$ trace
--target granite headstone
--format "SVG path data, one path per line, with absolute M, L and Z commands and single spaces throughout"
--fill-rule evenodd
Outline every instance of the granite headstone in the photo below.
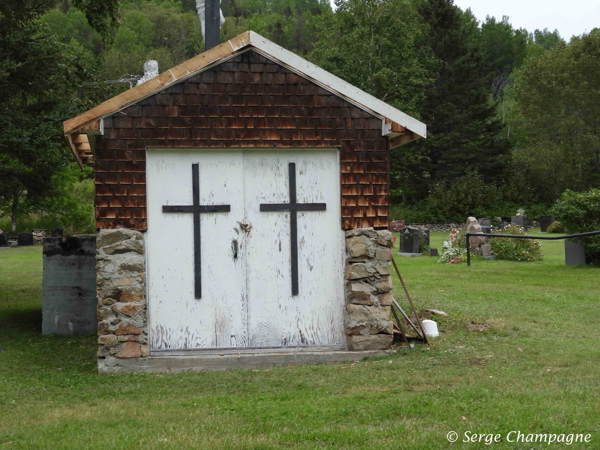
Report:
M 579 242 L 574 242 L 567 240 L 564 241 L 565 261 L 565 266 L 573 266 L 578 264 L 582 265 L 586 265 L 586 261 L 585 248 L 583 243 Z
M 549 226 L 555 221 L 555 217 L 551 215 L 543 215 L 541 216 L 540 217 L 540 224 L 541 232 L 547 232 Z
M 420 253 L 421 233 L 419 229 L 412 227 L 405 227 L 403 231 L 400 234 L 400 253 L 409 253 L 416 254 Z
M 19 233 L 18 236 L 18 246 L 32 246 L 33 244 L 33 234 L 31 233 Z
M 528 230 L 528 223 L 527 216 L 525 215 L 518 215 L 516 216 L 512 216 L 511 221 L 511 223 L 515 224 L 521 227 L 526 231 Z
M 393 232 L 395 232 L 403 230 L 405 226 L 405 224 L 404 220 L 398 220 L 389 223 L 389 230 Z

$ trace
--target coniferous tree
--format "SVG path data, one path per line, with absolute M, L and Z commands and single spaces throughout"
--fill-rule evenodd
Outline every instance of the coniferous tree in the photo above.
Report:
M 407 170 L 407 176 L 401 182 L 423 198 L 436 181 L 450 181 L 465 174 L 470 170 L 475 170 L 482 174 L 486 182 L 496 181 L 502 174 L 502 157 L 509 148 L 508 141 L 498 137 L 501 126 L 489 93 L 489 80 L 482 75 L 483 58 L 480 49 L 472 43 L 478 41 L 470 34 L 479 30 L 469 25 L 459 8 L 454 5 L 452 0 L 428 0 L 420 4 L 420 12 L 428 28 L 428 42 L 435 59 L 430 70 L 434 83 L 425 93 L 421 117 L 428 127 L 428 137 L 413 146 L 407 146 L 403 153 L 403 167 L 396 166 L 397 170 Z

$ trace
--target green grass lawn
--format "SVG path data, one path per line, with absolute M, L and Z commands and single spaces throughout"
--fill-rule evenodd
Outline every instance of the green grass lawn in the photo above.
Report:
M 438 264 L 435 257 L 397 258 L 400 269 L 418 307 L 442 309 L 450 315 L 439 322 L 441 337 L 432 341 L 431 349 L 419 344 L 412 350 L 401 348 L 394 356 L 351 363 L 243 371 L 167 374 L 98 375 L 95 369 L 95 337 L 41 337 L 40 299 L 42 262 L 40 247 L 0 250 L 0 449 L 186 449 L 260 449 L 275 448 L 396 449 L 497 448 L 501 449 L 600 448 L 600 326 L 600 268 L 563 266 L 563 241 L 544 242 L 545 261 L 529 263 L 475 260 L 473 266 Z M 460 443 L 466 432 L 503 434 L 518 430 L 524 433 L 592 433 L 591 444 L 496 443 Z M 468 332 L 467 323 L 488 323 L 485 332 Z M 433 233 L 432 246 L 441 249 L 445 233 Z M 449 431 L 459 432 L 459 442 L 451 445 L 445 437 Z M 395 281 L 394 296 L 406 306 L 399 282 Z

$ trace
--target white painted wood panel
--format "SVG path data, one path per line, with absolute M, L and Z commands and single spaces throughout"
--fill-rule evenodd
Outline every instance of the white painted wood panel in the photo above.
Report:
M 149 330 L 152 351 L 193 349 L 286 347 L 303 346 L 344 346 L 343 321 L 344 300 L 343 287 L 344 234 L 340 226 L 339 160 L 337 150 L 217 150 L 191 149 L 182 150 L 148 149 L 147 174 L 148 231 L 146 237 L 148 265 Z M 192 165 L 199 163 L 201 205 L 230 204 L 231 212 L 201 214 L 202 299 L 194 299 L 193 244 L 193 216 L 188 213 L 163 213 L 162 205 L 192 205 Z M 291 161 L 296 164 L 297 203 L 327 203 L 326 211 L 298 212 L 299 295 L 293 296 L 291 292 L 290 212 L 260 212 L 260 203 L 290 203 L 288 165 Z M 233 258 L 232 242 L 238 240 L 238 259 Z
M 152 350 L 177 349 L 244 347 L 248 346 L 246 315 L 246 292 L 244 250 L 244 233 L 240 231 L 238 221 L 244 217 L 243 156 L 242 151 L 219 152 L 199 151 L 148 150 L 147 166 L 148 258 L 149 331 Z M 196 299 L 194 293 L 194 254 L 193 215 L 189 213 L 163 213 L 162 205 L 192 205 L 192 167 L 194 163 L 199 163 L 200 205 L 230 204 L 231 212 L 203 213 L 200 220 L 201 238 L 202 298 Z M 238 259 L 233 258 L 232 242 L 236 238 L 239 243 Z
M 252 226 L 247 248 L 247 280 L 249 343 L 251 347 L 288 346 L 306 345 L 311 346 L 343 346 L 343 295 L 342 291 L 343 265 L 340 259 L 340 217 L 339 166 L 337 152 L 333 150 L 317 151 L 254 151 L 245 153 L 245 187 L 247 220 Z M 325 211 L 298 212 L 298 249 L 299 295 L 291 296 L 290 212 L 260 212 L 260 203 L 289 203 L 289 180 L 288 165 L 291 161 L 296 164 L 297 203 L 327 203 Z

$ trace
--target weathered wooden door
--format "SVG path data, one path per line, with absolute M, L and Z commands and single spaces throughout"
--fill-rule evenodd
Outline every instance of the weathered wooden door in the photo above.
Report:
M 341 346 L 343 342 L 343 259 L 341 249 L 343 242 L 340 220 L 339 164 L 336 151 L 311 151 L 277 152 L 247 152 L 245 162 L 246 220 L 253 225 L 247 247 L 247 265 L 248 331 L 249 345 L 253 347 L 284 346 Z M 260 204 L 281 204 L 290 202 L 290 162 L 295 165 L 296 200 L 300 204 L 325 204 L 325 211 L 297 211 L 297 271 L 298 277 L 297 294 L 292 294 L 292 260 L 291 211 L 261 211 Z
M 336 151 L 200 150 L 148 150 L 147 175 L 148 230 L 147 234 L 149 321 L 151 350 L 248 348 L 343 345 L 343 234 L 340 229 L 339 165 Z M 290 181 L 295 181 L 296 202 L 307 210 L 296 211 L 296 268 L 292 268 L 293 252 L 292 211 L 285 210 L 290 202 Z M 195 245 L 194 212 L 199 210 L 199 253 Z M 198 197 L 194 199 L 194 169 L 198 174 Z M 271 204 L 280 204 L 281 210 L 272 211 Z M 297 278 L 295 292 L 293 288 L 294 271 Z M 315 211 L 306 203 L 319 205 Z M 289 180 L 293 166 L 295 180 Z

